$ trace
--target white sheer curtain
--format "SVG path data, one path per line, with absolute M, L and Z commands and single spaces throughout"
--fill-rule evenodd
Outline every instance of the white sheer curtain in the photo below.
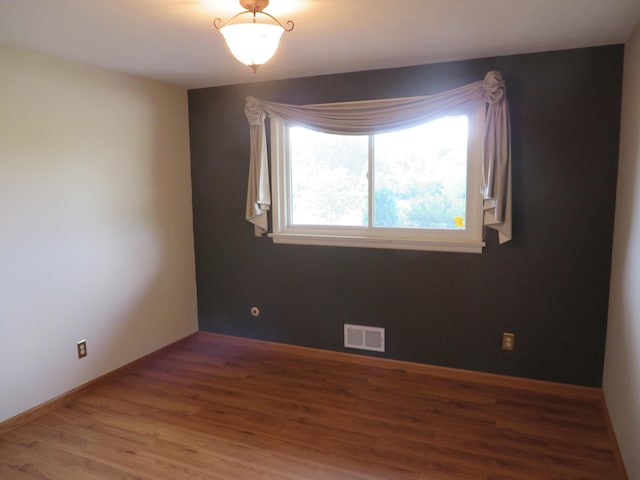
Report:
M 484 199 L 484 225 L 499 231 L 500 244 L 511 240 L 511 147 L 509 113 L 504 80 L 498 71 L 489 71 L 483 80 L 435 95 L 416 97 L 355 102 L 297 106 L 266 101 L 250 97 L 246 99 L 245 113 L 249 122 L 251 147 L 246 219 L 254 224 L 256 235 L 260 236 L 268 230 L 267 213 L 270 207 L 270 195 L 265 127 L 264 123 L 267 116 L 276 116 L 289 123 L 300 125 L 326 133 L 368 135 L 407 128 L 452 113 L 463 107 L 481 102 L 486 103 L 486 114 L 482 166 L 482 183 L 478 187 Z

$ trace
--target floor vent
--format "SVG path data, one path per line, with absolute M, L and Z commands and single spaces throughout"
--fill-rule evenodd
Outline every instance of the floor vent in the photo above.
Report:
M 385 329 L 383 328 L 345 324 L 344 327 L 344 347 L 384 352 L 385 350 L 385 346 L 384 335 Z

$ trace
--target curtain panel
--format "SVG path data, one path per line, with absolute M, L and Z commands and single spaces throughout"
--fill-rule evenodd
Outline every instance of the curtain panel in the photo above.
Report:
M 434 95 L 391 99 L 311 105 L 293 105 L 271 102 L 250 97 L 246 98 L 245 113 L 249 123 L 251 148 L 246 213 L 246 219 L 255 225 L 256 236 L 262 236 L 268 229 L 267 214 L 271 204 L 265 126 L 266 116 L 275 116 L 290 124 L 298 125 L 325 133 L 349 135 L 369 135 L 403 129 L 454 113 L 462 108 L 484 103 L 486 107 L 483 141 L 482 180 L 478 188 L 484 199 L 484 226 L 498 230 L 500 244 L 511 240 L 511 139 L 509 113 L 505 82 L 498 71 L 489 71 L 483 80 Z

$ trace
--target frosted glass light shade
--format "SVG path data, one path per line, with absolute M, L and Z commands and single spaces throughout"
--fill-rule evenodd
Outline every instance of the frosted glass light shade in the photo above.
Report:
M 278 47 L 281 36 L 284 30 L 281 26 L 273 24 L 249 23 L 236 24 L 228 25 L 220 29 L 231 52 L 240 62 L 246 65 L 256 67 L 265 63 L 273 56 Z

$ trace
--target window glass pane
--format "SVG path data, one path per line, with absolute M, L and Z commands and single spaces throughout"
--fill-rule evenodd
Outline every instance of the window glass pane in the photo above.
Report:
M 368 136 L 358 136 L 333 135 L 317 132 L 300 127 L 293 127 L 289 129 L 290 151 L 291 205 L 291 223 L 295 225 L 352 226 L 368 226 Z
M 380 227 L 435 229 L 465 229 L 468 122 L 467 116 L 449 116 L 413 128 L 374 136 L 374 169 L 375 173 L 373 226 Z

